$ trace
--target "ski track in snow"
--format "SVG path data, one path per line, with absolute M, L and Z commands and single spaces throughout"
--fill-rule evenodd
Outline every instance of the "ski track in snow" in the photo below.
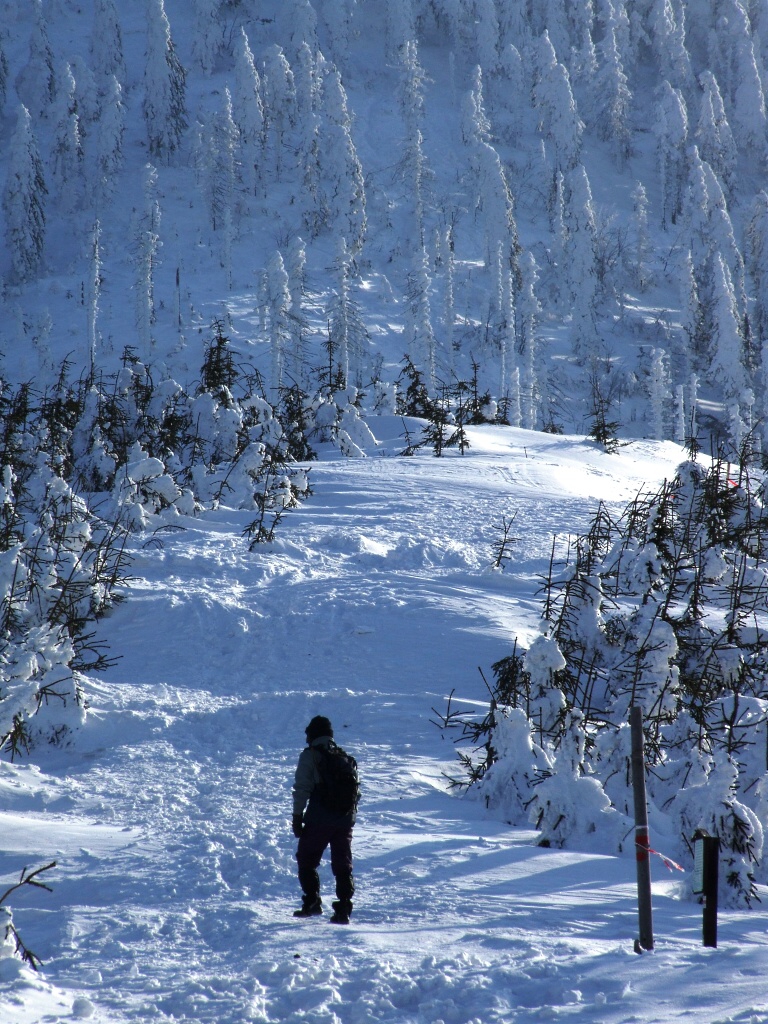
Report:
M 38 978 L 15 962 L 1 961 L 0 1021 L 18 1024 L 86 1017 L 98 1022 L 319 1022 L 323 1024 L 509 1024 L 537 1021 L 768 1021 L 765 982 L 768 953 L 763 914 L 722 914 L 718 951 L 700 947 L 700 908 L 674 898 L 674 882 L 654 864 L 655 953 L 638 957 L 631 948 L 637 928 L 633 858 L 537 849 L 535 834 L 487 817 L 481 805 L 448 795 L 443 772 L 458 772 L 451 745 L 430 722 L 451 690 L 471 705 L 487 697 L 479 673 L 537 629 L 536 577 L 548 564 L 552 538 L 583 526 L 601 498 L 620 508 L 642 483 L 672 469 L 681 455 L 674 445 L 635 444 L 627 454 L 609 457 L 581 441 L 550 443 L 545 435 L 489 428 L 474 433 L 472 455 L 435 460 L 429 456 L 322 461 L 312 466 L 313 498 L 286 518 L 274 544 L 250 554 L 240 535 L 250 516 L 225 509 L 138 544 L 129 599 L 104 623 L 103 632 L 119 662 L 104 677 L 86 682 L 92 710 L 74 750 L 43 754 L 40 766 L 0 764 L 1 828 L 10 837 L 0 863 L 4 879 L 32 860 L 57 858 L 53 893 L 15 903 L 14 922 L 45 965 Z M 299 896 L 290 830 L 290 786 L 307 719 L 319 711 L 332 717 L 337 739 L 359 757 L 364 787 L 355 845 L 358 890 L 352 926 L 334 929 L 324 918 L 298 922 L 291 917 Z M 489 571 L 501 516 L 516 512 L 514 558 L 506 574 Z M 326 902 L 332 895 L 327 859 L 321 870 Z

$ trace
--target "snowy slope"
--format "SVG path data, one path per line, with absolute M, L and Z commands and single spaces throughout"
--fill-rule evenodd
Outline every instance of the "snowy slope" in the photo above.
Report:
M 102 627 L 120 663 L 87 686 L 93 708 L 72 749 L 39 752 L 38 764 L 0 764 L 2 790 L 0 876 L 10 883 L 23 866 L 56 858 L 52 893 L 23 893 L 14 902 L 14 920 L 25 941 L 45 962 L 40 977 L 8 959 L 1 964 L 0 1020 L 18 1024 L 86 1017 L 99 1022 L 398 1022 L 460 1024 L 565 1019 L 589 1022 L 766 1021 L 768 946 L 762 912 L 721 914 L 719 950 L 702 948 L 700 907 L 676 897 L 676 882 L 657 858 L 653 864 L 656 952 L 639 957 L 632 950 L 637 927 L 633 858 L 538 849 L 535 833 L 494 820 L 475 802 L 447 793 L 443 773 L 456 770 L 452 746 L 430 722 L 450 691 L 473 707 L 486 696 L 478 672 L 537 629 L 536 576 L 546 564 L 552 537 L 583 525 L 599 499 L 618 504 L 674 468 L 682 453 L 673 445 L 639 441 L 611 456 L 576 437 L 557 438 L 506 428 L 476 428 L 466 456 L 397 458 L 399 420 L 373 420 L 380 447 L 365 459 L 325 458 L 312 467 L 314 497 L 288 518 L 276 543 L 250 555 L 240 535 L 247 514 L 225 511 L 191 520 L 156 544 L 136 543 L 132 595 Z M 316 712 L 330 715 L 338 737 L 360 760 L 365 792 L 354 840 L 358 889 L 352 926 L 334 929 L 324 918 L 299 923 L 290 916 L 298 901 L 289 820 L 292 775 L 306 723 Z M 516 510 L 516 559 L 503 575 L 489 570 L 496 525 Z M 328 863 L 322 868 L 325 896 L 331 896 Z

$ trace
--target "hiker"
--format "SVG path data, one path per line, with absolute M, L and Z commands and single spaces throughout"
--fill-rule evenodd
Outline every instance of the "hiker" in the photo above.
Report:
M 314 716 L 305 729 L 307 746 L 299 756 L 293 791 L 292 833 L 299 839 L 297 848 L 298 876 L 303 893 L 302 907 L 294 913 L 295 917 L 309 917 L 322 913 L 318 867 L 326 848 L 330 846 L 332 871 L 335 877 L 337 900 L 332 903 L 334 913 L 330 920 L 338 924 L 348 924 L 353 907 L 352 900 L 354 889 L 352 851 L 352 832 L 356 817 L 358 786 L 355 760 L 334 744 L 332 723 L 325 716 Z

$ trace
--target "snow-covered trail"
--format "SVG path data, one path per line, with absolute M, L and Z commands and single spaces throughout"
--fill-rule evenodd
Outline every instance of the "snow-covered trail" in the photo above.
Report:
M 312 467 L 314 498 L 286 518 L 275 544 L 251 554 L 241 537 L 248 515 L 224 511 L 161 534 L 137 551 L 131 596 L 105 624 L 104 635 L 121 661 L 88 687 L 93 709 L 76 750 L 48 755 L 41 768 L 1 765 L 6 825 L 21 827 L 2 872 L 44 856 L 58 859 L 53 893 L 16 915 L 17 924 L 45 964 L 45 981 L 0 1019 L 15 1024 L 41 1020 L 73 990 L 88 996 L 100 1021 L 276 1022 L 485 1024 L 565 1017 L 585 1021 L 768 1020 L 757 1013 L 768 954 L 762 931 L 743 950 L 744 916 L 721 920 L 729 973 L 742 972 L 732 995 L 711 972 L 711 951 L 701 950 L 697 908 L 674 900 L 667 878 L 655 884 L 659 950 L 641 959 L 631 951 L 636 927 L 633 859 L 537 849 L 534 835 L 486 818 L 481 806 L 447 795 L 441 772 L 455 768 L 451 745 L 429 721 L 451 690 L 470 703 L 485 698 L 480 673 L 536 625 L 535 577 L 549 559 L 552 534 L 580 529 L 600 499 L 621 503 L 675 464 L 680 452 L 673 445 L 635 445 L 627 458 L 605 456 L 590 445 L 493 428 L 474 432 L 472 453 L 463 458 L 328 460 Z M 325 919 L 297 922 L 290 916 L 298 898 L 289 821 L 290 784 L 305 725 L 315 712 L 330 715 L 339 741 L 357 754 L 364 777 L 364 796 L 355 842 L 358 891 L 352 928 L 332 928 Z M 515 510 L 515 572 L 489 572 L 496 527 Z M 323 866 L 325 894 L 330 896 L 330 871 Z M 685 992 L 674 983 L 683 964 Z

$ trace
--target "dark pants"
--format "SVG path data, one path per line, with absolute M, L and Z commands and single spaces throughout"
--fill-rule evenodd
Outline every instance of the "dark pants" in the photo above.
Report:
M 298 878 L 305 896 L 309 898 L 316 898 L 320 892 L 320 882 L 317 870 L 326 849 L 330 845 L 331 857 L 331 866 L 336 882 L 336 894 L 339 900 L 351 901 L 354 891 L 352 851 L 352 828 L 347 826 L 334 826 L 318 824 L 306 824 L 299 839 L 296 856 L 298 865 Z

